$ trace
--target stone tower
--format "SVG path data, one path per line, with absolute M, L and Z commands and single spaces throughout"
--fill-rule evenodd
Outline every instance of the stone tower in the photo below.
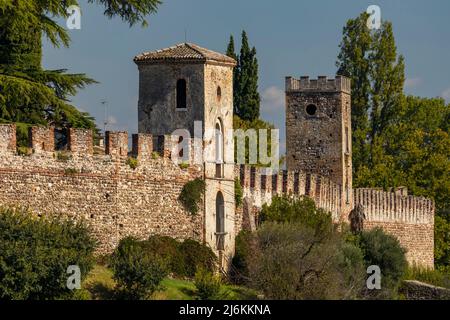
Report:
M 307 173 L 313 173 L 327 177 L 342 187 L 342 209 L 341 218 L 346 219 L 352 204 L 352 157 L 351 134 L 351 86 L 350 79 L 340 76 L 332 80 L 320 75 L 316 80 L 310 80 L 308 76 L 297 79 L 286 77 L 286 126 L 287 170 L 301 170 Z
M 234 251 L 234 154 L 233 141 L 227 131 L 233 128 L 233 71 L 236 61 L 228 56 L 188 43 L 184 43 L 165 49 L 146 53 L 136 56 L 134 60 L 139 69 L 138 129 L 140 133 L 147 133 L 155 135 L 177 135 L 175 130 L 183 129 L 189 132 L 191 138 L 202 139 L 200 146 L 203 152 L 202 164 L 204 168 L 204 177 L 206 184 L 204 204 L 204 241 L 217 251 L 224 263 Z

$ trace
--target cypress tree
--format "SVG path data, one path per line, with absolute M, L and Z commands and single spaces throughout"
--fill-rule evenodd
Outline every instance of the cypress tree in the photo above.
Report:
M 237 107 L 237 114 L 242 120 L 252 121 L 258 119 L 260 114 L 260 97 L 258 91 L 258 64 L 256 56 L 256 50 L 254 46 L 251 50 L 250 48 L 247 35 L 245 31 L 242 31 L 242 43 L 239 58 L 239 71 L 237 90 L 238 99 L 236 103 Z

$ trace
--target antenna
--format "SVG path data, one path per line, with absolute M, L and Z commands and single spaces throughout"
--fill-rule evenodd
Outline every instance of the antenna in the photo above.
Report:
M 184 32 L 185 30 L 185 43 L 187 43 L 187 28 L 185 28 Z
M 108 123 L 108 101 L 104 99 L 100 101 L 102 102 L 101 103 L 104 107 L 104 134 L 106 134 L 107 127 Z

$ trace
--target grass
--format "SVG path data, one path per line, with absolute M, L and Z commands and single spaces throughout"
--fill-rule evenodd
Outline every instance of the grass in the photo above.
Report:
M 114 280 L 112 271 L 105 266 L 97 264 L 94 267 L 83 283 L 82 288 L 89 292 L 89 298 L 93 300 L 114 300 L 114 288 L 116 284 Z M 193 281 L 170 278 L 165 278 L 161 284 L 161 290 L 154 293 L 152 299 L 157 300 L 194 300 L 198 299 L 196 295 L 196 289 Z M 257 295 L 253 290 L 243 287 L 231 285 L 223 285 L 218 299 L 231 300 L 252 300 L 256 299 Z
M 413 267 L 409 267 L 404 278 L 407 280 L 415 280 L 430 284 L 436 286 L 445 288 L 450 289 L 450 275 L 437 270 L 425 269 L 415 266 L 411 266 Z

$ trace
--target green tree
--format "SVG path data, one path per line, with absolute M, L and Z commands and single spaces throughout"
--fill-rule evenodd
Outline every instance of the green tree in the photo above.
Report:
M 92 238 L 90 232 L 83 223 L 76 223 L 72 221 L 43 217 L 39 218 L 26 210 L 16 209 L 0 208 L 0 300 L 39 300 L 74 299 L 78 290 L 72 291 L 67 288 L 68 275 L 67 270 L 69 266 L 76 265 L 80 267 L 81 279 L 84 279 L 91 269 L 94 262 L 94 256 L 95 242 Z
M 149 298 L 159 287 L 162 280 L 166 277 L 168 272 L 166 262 L 159 256 L 145 249 L 145 242 L 141 242 L 131 237 L 128 237 L 121 240 L 118 246 L 113 253 L 111 266 L 114 273 L 114 278 L 117 282 L 117 288 L 121 298 L 128 300 L 144 300 Z
M 364 295 L 369 298 L 380 298 L 384 299 L 395 298 L 402 279 L 406 273 L 407 263 L 405 255 L 405 251 L 400 245 L 399 241 L 393 236 L 387 234 L 380 228 L 376 228 L 369 231 L 364 231 L 360 236 L 359 242 L 364 256 L 364 260 L 367 267 L 374 265 L 379 267 L 381 271 L 381 290 L 365 290 Z
M 349 20 L 343 30 L 343 39 L 340 45 L 340 51 L 336 64 L 338 68 L 337 74 L 349 77 L 352 81 L 352 109 L 353 151 L 353 165 L 357 184 L 360 167 L 374 162 L 372 148 L 376 148 L 377 137 L 392 120 L 394 115 L 398 112 L 403 98 L 404 72 L 404 57 L 398 55 L 391 23 L 386 21 L 382 23 L 381 28 L 371 33 L 366 24 L 368 17 L 367 13 L 362 13 L 358 18 Z
M 447 268 L 450 264 L 450 253 L 445 247 L 445 239 L 449 237 L 444 232 L 446 221 L 450 221 L 450 186 L 449 182 L 450 168 L 450 144 L 449 133 L 450 107 L 441 99 L 433 99 L 405 96 L 403 90 L 405 77 L 404 72 L 404 57 L 398 55 L 391 22 L 383 22 L 380 29 L 372 32 L 366 27 L 367 14 L 363 13 L 358 18 L 349 20 L 345 26 L 337 62 L 338 73 L 352 78 L 352 101 L 353 157 L 354 183 L 355 187 L 389 187 L 406 186 L 413 195 L 429 197 L 435 199 L 437 214 L 444 220 L 436 220 L 436 262 L 438 267 Z
M 67 74 L 65 69 L 53 70 L 43 70 L 42 65 L 42 36 L 45 35 L 55 47 L 69 46 L 70 38 L 66 30 L 53 20 L 58 17 L 68 18 L 67 10 L 69 6 L 79 4 L 76 0 L 63 1 L 55 0 L 5 0 L 0 2 L 0 121 L 39 124 L 50 124 L 62 127 L 73 126 L 71 127 L 95 128 L 94 120 L 86 113 L 79 111 L 69 103 L 69 97 L 75 95 L 78 90 L 96 82 L 82 74 Z M 134 0 L 125 1 L 119 0 L 88 0 L 89 3 L 97 3 L 105 8 L 104 14 L 109 17 L 118 16 L 132 25 L 138 22 L 145 24 L 145 16 L 156 11 L 159 0 L 146 0 L 142 1 Z
M 366 23 L 369 16 L 363 12 L 358 18 L 349 20 L 343 30 L 343 38 L 340 45 L 340 51 L 336 64 L 338 68 L 337 74 L 351 78 L 352 88 L 351 94 L 352 98 L 352 112 L 351 116 L 352 126 L 352 146 L 353 168 L 356 169 L 362 164 L 367 163 L 369 156 L 369 152 L 367 144 L 369 136 L 369 104 L 371 88 L 370 78 L 369 80 L 370 63 L 368 59 L 373 40 Z
M 256 47 L 250 48 L 247 35 L 245 31 L 242 32 L 242 42 L 239 56 L 236 56 L 234 49 L 234 40 L 231 36 L 227 51 L 227 55 L 236 59 L 238 63 L 235 69 L 233 82 L 234 84 L 234 111 L 237 116 L 246 121 L 253 121 L 259 119 L 260 113 L 260 96 L 258 90 L 258 62 L 256 56 Z

